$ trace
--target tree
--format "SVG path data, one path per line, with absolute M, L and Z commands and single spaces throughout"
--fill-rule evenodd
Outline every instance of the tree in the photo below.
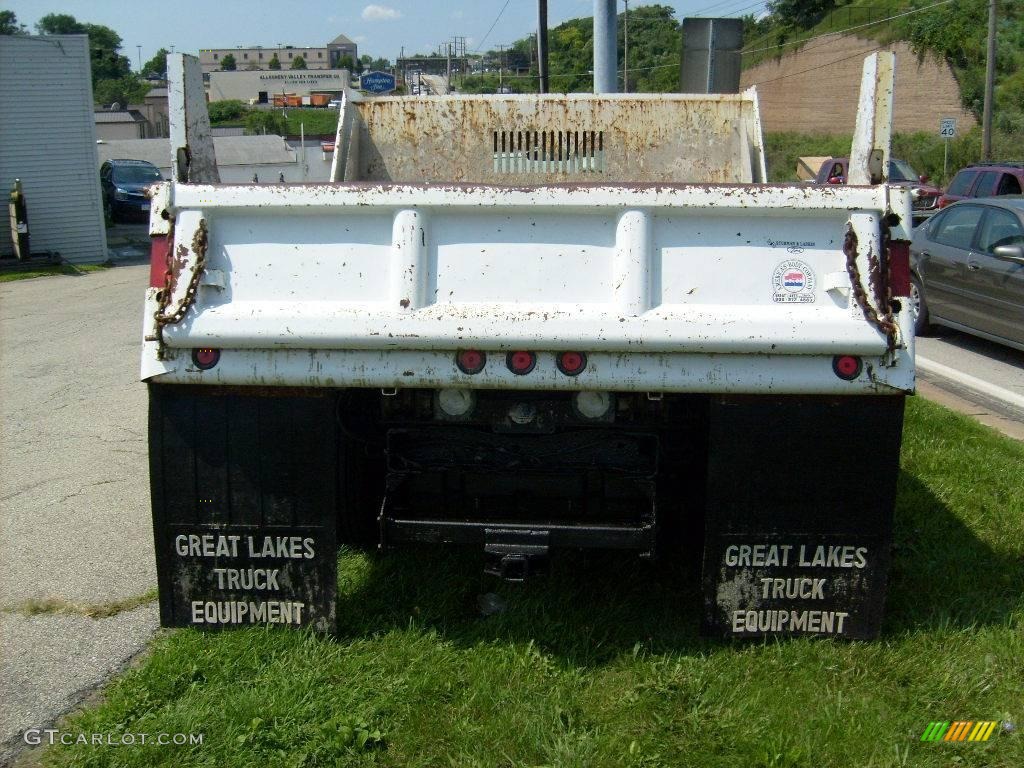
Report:
M 770 0 L 767 5 L 769 11 L 778 21 L 790 27 L 798 29 L 806 29 L 811 27 L 823 18 L 827 13 L 835 8 L 838 0 Z
M 235 71 L 237 68 L 235 57 L 229 53 L 224 56 L 221 60 L 221 70 L 226 71 Z
M 132 103 L 141 103 L 152 86 L 145 81 L 133 75 L 128 75 L 121 78 L 110 78 L 99 81 L 93 86 L 93 97 L 96 104 L 108 106 L 116 102 L 125 108 Z
M 5 10 L 0 10 L 0 35 L 22 35 L 27 34 L 27 29 L 24 24 L 18 24 L 16 15 L 13 11 Z
M 106 26 L 80 22 L 72 15 L 51 13 L 41 18 L 36 24 L 37 31 L 42 35 L 88 34 L 91 58 L 93 86 L 104 79 L 120 79 L 130 74 L 130 62 L 127 57 L 119 54 L 122 43 L 121 37 L 113 30 Z
M 154 76 L 158 77 L 162 79 L 166 79 L 166 58 L 169 52 L 166 48 L 160 48 L 152 58 L 145 63 L 141 71 L 141 75 L 145 77 Z
M 268 68 L 271 70 L 281 70 L 281 64 L 277 54 L 275 53 L 272 57 L 268 63 Z
M 355 64 L 351 56 L 346 55 L 340 57 L 338 61 L 337 67 L 340 69 L 346 69 L 353 72 L 355 68 Z
M 303 70 L 307 69 L 307 66 L 304 57 L 299 55 L 292 60 L 291 67 L 292 70 Z

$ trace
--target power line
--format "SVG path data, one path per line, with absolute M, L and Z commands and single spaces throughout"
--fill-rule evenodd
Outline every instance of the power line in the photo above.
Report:
M 862 57 L 866 54 L 878 51 L 888 47 L 885 45 L 879 45 L 879 46 L 852 54 L 808 69 L 790 73 L 766 80 L 750 83 L 750 86 L 756 86 L 763 85 L 796 76 L 819 70 L 847 60 Z
M 512 0 L 506 0 L 494 21 L 478 45 L 474 50 L 474 53 L 479 53 L 482 49 L 484 43 L 498 22 L 511 1 Z

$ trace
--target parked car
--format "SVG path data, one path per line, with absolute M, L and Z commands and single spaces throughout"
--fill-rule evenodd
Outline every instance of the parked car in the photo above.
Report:
M 911 248 L 911 302 L 915 312 L 915 329 L 918 334 L 926 333 L 932 323 L 945 326 L 1024 350 L 1024 197 L 994 197 L 955 203 L 941 211 L 914 232 Z
M 126 159 L 112 159 L 103 163 L 100 170 L 100 181 L 105 215 L 112 222 L 131 217 L 136 218 L 149 217 L 150 201 L 146 193 L 150 186 L 164 180 L 162 175 L 157 167 L 146 161 Z
M 946 191 L 939 200 L 939 207 L 942 208 L 956 201 L 971 198 L 1007 195 L 1020 195 L 1024 189 L 1024 163 L 979 163 L 967 167 L 959 171 L 950 183 Z
M 929 177 L 918 173 L 907 161 L 898 159 L 890 159 L 889 168 L 889 183 L 911 188 L 913 196 L 913 225 L 918 225 L 939 209 L 938 202 L 943 190 L 928 183 Z M 848 158 L 838 158 L 834 157 L 826 160 L 819 169 L 815 182 L 821 184 L 845 184 L 849 162 Z

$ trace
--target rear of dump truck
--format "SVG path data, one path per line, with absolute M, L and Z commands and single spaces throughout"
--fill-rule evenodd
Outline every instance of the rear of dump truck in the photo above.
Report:
M 910 197 L 879 176 L 888 165 L 892 59 L 883 54 L 867 61 L 852 162 L 863 178 L 847 186 L 767 185 L 756 95 L 613 95 L 345 98 L 340 110 L 331 183 L 267 185 L 219 184 L 195 61 L 172 56 L 172 144 L 176 151 L 175 178 L 152 197 L 152 279 L 146 297 L 142 377 L 149 385 L 151 476 L 163 623 L 221 626 L 271 622 L 331 628 L 337 543 L 379 546 L 458 544 L 480 548 L 489 573 L 524 580 L 564 549 L 617 549 L 642 557 L 702 557 L 706 632 L 739 637 L 808 633 L 863 638 L 877 634 L 883 610 L 905 395 L 914 389 L 912 318 L 907 297 Z

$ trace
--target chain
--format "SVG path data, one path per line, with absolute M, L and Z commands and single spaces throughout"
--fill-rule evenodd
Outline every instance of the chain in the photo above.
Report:
M 200 219 L 192 244 L 192 249 L 195 255 L 195 262 L 191 276 L 183 298 L 173 313 L 165 314 L 171 299 L 173 275 L 170 268 L 170 264 L 173 242 L 168 250 L 168 268 L 165 274 L 165 280 L 161 295 L 160 304 L 154 316 L 157 329 L 158 359 L 164 359 L 164 350 L 163 329 L 165 325 L 177 324 L 183 319 L 188 310 L 194 303 L 204 268 L 208 242 L 208 234 L 205 219 Z
M 857 304 L 867 321 L 886 336 L 890 350 L 894 347 L 896 330 L 895 325 L 890 316 L 880 316 L 874 307 L 870 304 L 862 282 L 857 261 L 857 252 L 858 240 L 852 226 L 848 226 L 843 245 L 843 250 L 847 260 L 846 264 L 848 273 L 851 279 L 851 286 L 853 295 Z M 868 258 L 871 271 L 876 274 L 879 269 L 877 257 L 869 250 Z M 872 287 L 877 299 L 879 291 L 876 280 L 872 280 Z

